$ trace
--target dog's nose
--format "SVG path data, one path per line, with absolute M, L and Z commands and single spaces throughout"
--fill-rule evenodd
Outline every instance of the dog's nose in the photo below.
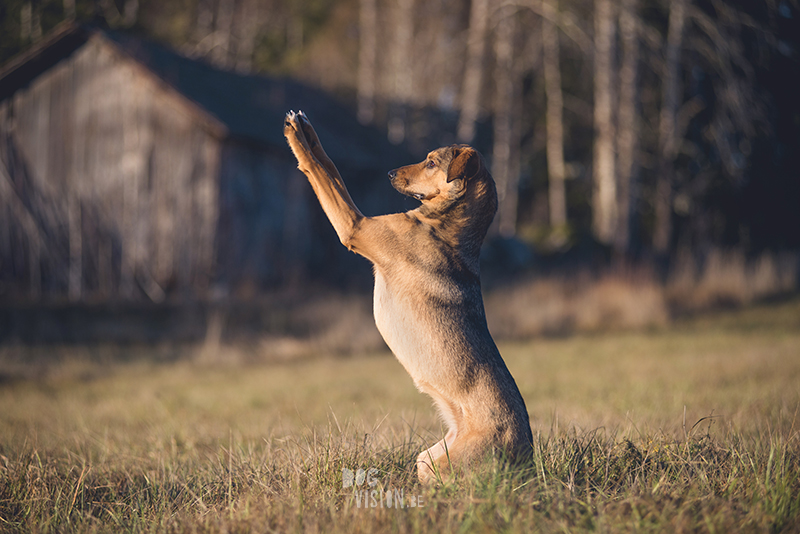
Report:
M 394 179 L 397 175 L 397 171 L 396 169 L 388 172 L 388 175 L 390 179 Z

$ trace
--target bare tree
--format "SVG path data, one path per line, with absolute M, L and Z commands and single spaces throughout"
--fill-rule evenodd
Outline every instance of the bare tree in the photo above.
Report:
M 31 37 L 32 30 L 31 26 L 32 10 L 33 9 L 32 2 L 25 2 L 22 6 L 20 12 L 20 40 L 24 42 L 28 41 Z
M 672 226 L 672 204 L 674 173 L 674 160 L 677 154 L 678 137 L 675 133 L 682 93 L 680 81 L 680 59 L 686 13 L 686 0 L 673 0 L 670 5 L 664 72 L 662 80 L 662 104 L 659 122 L 659 171 L 657 179 L 655 206 L 655 225 L 653 239 L 653 245 L 656 252 L 663 254 L 668 252 L 671 238 Z
M 467 55 L 462 87 L 461 108 L 457 130 L 457 136 L 460 141 L 468 143 L 474 139 L 476 122 L 479 114 L 487 35 L 487 22 L 489 18 L 489 0 L 473 0 L 471 4 L 470 18 L 468 32 Z
M 622 50 L 622 56 L 619 77 L 619 97 L 617 135 L 617 162 L 618 182 L 617 187 L 618 217 L 614 248 L 620 255 L 628 250 L 630 241 L 630 225 L 634 191 L 632 180 L 636 173 L 636 155 L 638 130 L 637 97 L 637 79 L 639 51 L 637 0 L 621 0 L 619 18 L 619 22 Z
M 139 0 L 125 0 L 123 9 L 122 18 L 122 22 L 124 26 L 129 27 L 134 25 L 138 17 L 139 5 Z M 74 0 L 72 0 L 74 6 Z
M 42 38 L 42 32 L 40 12 L 39 6 L 34 1 L 27 1 L 22 6 L 20 13 L 20 37 L 23 42 L 30 40 L 35 42 Z
M 195 52 L 202 55 L 207 54 L 213 45 L 214 0 L 198 0 L 194 22 L 194 30 Z
M 546 105 L 546 111 L 548 187 L 549 215 L 550 226 L 554 229 L 563 229 L 567 223 L 567 212 L 565 188 L 565 167 L 563 149 L 563 99 L 561 81 L 559 35 L 555 21 L 558 16 L 558 0 L 544 0 L 542 6 L 543 13 L 542 22 L 542 51 Z
M 39 5 L 34 5 L 32 10 L 31 23 L 31 37 L 34 42 L 41 40 L 43 33 L 41 21 L 41 15 L 42 7 Z
M 392 59 L 394 67 L 394 76 L 391 98 L 393 107 L 389 123 L 388 137 L 391 143 L 397 144 L 402 143 L 406 136 L 406 118 L 407 108 L 413 96 L 413 84 L 412 51 L 414 0 L 396 0 L 395 33 L 392 48 L 393 52 Z
M 231 66 L 231 58 L 230 54 L 235 10 L 235 0 L 218 0 L 217 9 L 214 26 L 214 32 L 213 47 L 210 51 L 210 58 L 213 63 L 220 67 L 225 68 Z
M 378 32 L 377 21 L 377 0 L 360 0 L 359 23 L 359 45 L 357 91 L 358 120 L 364 125 L 373 122 L 375 110 L 375 87 L 377 76 L 377 37 Z
M 236 44 L 235 53 L 232 59 L 235 67 L 237 71 L 245 73 L 250 72 L 253 66 L 253 58 L 261 15 L 261 3 L 257 0 L 243 0 L 239 5 L 235 21 L 236 39 Z
M 516 29 L 515 12 L 502 14 L 495 29 L 495 80 L 496 84 L 494 112 L 494 142 L 492 154 L 492 173 L 497 183 L 499 208 L 497 222 L 499 234 L 508 237 L 513 236 L 516 232 L 517 207 L 518 203 L 518 166 L 513 165 L 513 159 L 518 156 L 516 148 L 519 144 L 519 139 L 514 139 L 515 106 L 515 85 L 514 44 Z
M 738 134 L 747 139 L 755 134 L 755 126 L 765 118 L 762 101 L 756 91 L 755 72 L 746 55 L 741 33 L 741 28 L 746 27 L 760 38 L 770 40 L 772 36 L 748 16 L 723 2 L 713 1 L 714 17 L 695 6 L 687 5 L 687 20 L 691 20 L 699 31 L 697 37 L 692 44 L 693 51 L 699 55 L 705 67 L 713 73 L 713 84 L 716 101 L 715 112 L 710 128 L 712 132 L 721 134 L 711 136 L 727 173 L 734 177 L 739 177 L 744 169 L 737 157 L 740 153 L 738 147 L 732 145 Z M 690 120 L 704 107 L 694 98 L 683 104 L 678 113 L 676 132 L 678 138 L 684 137 Z
M 63 4 L 64 14 L 66 19 L 70 20 L 74 19 L 76 15 L 76 11 L 75 0 L 63 0 Z
M 615 31 L 612 0 L 596 0 L 594 17 L 595 25 L 595 52 L 594 56 L 595 72 L 594 89 L 595 93 L 594 112 L 595 131 L 593 172 L 594 176 L 592 206 L 593 210 L 593 232 L 597 240 L 608 245 L 613 241 L 617 219 L 617 202 L 615 160 L 615 130 L 613 108 L 613 66 Z

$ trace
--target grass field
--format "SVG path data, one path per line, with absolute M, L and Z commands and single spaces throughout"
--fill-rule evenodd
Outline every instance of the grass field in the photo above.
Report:
M 428 489 L 417 485 L 412 468 L 417 452 L 443 435 L 429 399 L 416 392 L 409 377 L 388 352 L 351 358 L 325 356 L 289 362 L 212 363 L 192 361 L 186 348 L 142 348 L 0 349 L 0 530 L 12 532 L 287 532 L 800 532 L 800 298 L 785 302 L 687 319 L 656 330 L 581 335 L 500 344 L 503 354 L 526 400 L 535 434 L 532 463 L 510 472 L 488 460 L 484 471 Z M 29 363 L 52 351 L 51 364 Z M 356 474 L 353 486 L 344 488 L 348 470 Z M 376 469 L 363 481 L 357 470 Z

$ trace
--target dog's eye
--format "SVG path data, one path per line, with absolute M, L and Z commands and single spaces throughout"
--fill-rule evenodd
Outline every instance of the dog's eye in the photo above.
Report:
M 427 163 L 427 168 L 431 169 L 435 167 L 436 165 L 436 164 L 433 160 L 429 160 Z

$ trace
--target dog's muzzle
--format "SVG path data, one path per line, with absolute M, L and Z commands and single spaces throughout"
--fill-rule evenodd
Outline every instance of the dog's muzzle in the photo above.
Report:
M 401 192 L 403 192 L 402 188 L 399 186 L 398 182 L 399 178 L 398 177 L 398 169 L 395 169 L 388 172 L 388 176 L 390 180 L 391 185 L 396 189 Z

